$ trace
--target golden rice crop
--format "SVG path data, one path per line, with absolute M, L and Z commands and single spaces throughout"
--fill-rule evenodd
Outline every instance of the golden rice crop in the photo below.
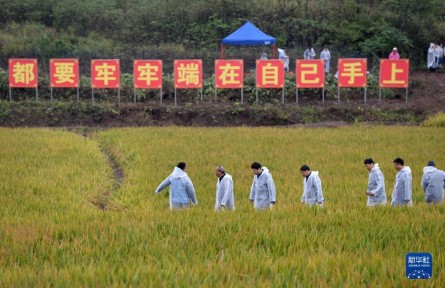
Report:
M 443 148 L 445 133 L 441 128 L 399 127 L 355 127 L 333 129 L 275 128 L 135 128 L 115 129 L 99 132 L 95 141 L 69 132 L 40 129 L 0 129 L 0 202 L 3 206 L 0 210 L 0 280 L 6 286 L 178 286 L 340 287 L 347 286 L 407 286 L 412 284 L 439 287 L 444 286 L 444 206 L 427 207 L 424 203 L 420 183 L 423 165 L 433 158 L 440 167 L 445 167 Z M 388 199 L 391 194 L 396 172 L 391 161 L 400 156 L 413 171 L 413 193 L 414 207 L 367 209 L 365 196 L 368 174 L 362 159 L 372 156 L 384 172 Z M 173 212 L 169 210 L 167 193 L 155 195 L 154 190 L 180 160 L 187 162 L 189 175 L 194 183 L 199 204 L 188 211 Z M 277 204 L 273 211 L 256 213 L 248 199 L 252 176 L 250 164 L 257 160 L 271 170 L 277 189 Z M 326 201 L 324 209 L 313 209 L 301 206 L 302 180 L 298 169 L 303 163 L 320 172 Z M 213 173 L 217 164 L 223 165 L 234 180 L 236 212 L 213 213 L 216 178 Z M 430 252 L 433 256 L 433 279 L 415 283 L 405 278 L 405 257 L 408 252 Z M 100 151 L 100 144 L 116 156 L 125 174 L 124 183 L 113 192 L 112 172 L 105 157 Z M 110 210 L 102 210 L 91 204 L 98 197 L 108 197 Z

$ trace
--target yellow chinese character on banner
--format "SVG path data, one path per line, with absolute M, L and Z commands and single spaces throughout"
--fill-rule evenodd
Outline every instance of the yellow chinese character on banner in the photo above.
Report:
M 138 66 L 138 72 L 140 72 L 137 78 L 138 81 L 146 81 L 147 86 L 148 85 L 151 85 L 151 82 L 154 81 L 159 81 L 159 77 L 156 76 L 159 69 L 159 67 L 157 66 L 152 66 L 149 64 L 145 64 L 145 66 Z
M 75 74 L 74 71 L 74 63 L 56 63 L 54 64 L 55 68 L 55 72 L 54 76 L 56 79 L 56 83 L 66 83 L 66 82 L 70 83 L 74 83 Z
M 342 72 L 340 76 L 343 77 L 349 77 L 348 84 L 354 84 L 355 82 L 355 77 L 363 77 L 364 75 L 362 69 L 362 64 L 359 62 L 355 62 L 357 63 L 345 63 L 344 66 L 344 72 Z
M 271 63 L 267 63 L 266 65 L 262 67 L 262 85 L 272 84 L 273 85 L 278 85 L 278 67 L 276 66 L 272 66 Z
M 16 82 L 17 83 L 21 83 L 28 84 L 35 79 L 35 76 L 33 72 L 34 67 L 34 63 L 20 64 L 19 62 L 14 65 L 13 70 L 13 76 Z
M 223 85 L 235 84 L 239 84 L 241 82 L 235 78 L 240 77 L 240 74 L 236 72 L 242 67 L 238 66 L 233 66 L 229 63 L 224 66 L 220 66 L 219 69 L 222 70 L 221 74 L 219 78 L 222 82 Z
M 188 85 L 189 84 L 193 84 L 198 85 L 199 83 L 199 69 L 198 64 L 192 63 L 185 65 L 182 62 L 181 64 L 178 68 L 178 82 L 184 82 Z
M 103 83 L 107 86 L 109 81 L 113 81 L 116 80 L 116 77 L 112 76 L 116 70 L 116 66 L 112 65 L 110 66 L 106 63 L 102 64 L 104 65 L 99 65 L 95 67 L 95 70 L 98 71 L 97 75 L 96 80 L 101 80 L 105 82 Z
M 386 84 L 405 84 L 406 81 L 404 80 L 396 80 L 396 74 L 403 73 L 404 73 L 404 69 L 397 69 L 396 66 L 397 66 L 396 63 L 392 63 L 391 66 L 391 79 L 389 80 L 383 80 L 383 83 Z
M 320 78 L 319 77 L 315 77 L 313 80 L 307 79 L 307 75 L 317 75 L 318 73 L 317 64 L 301 64 L 301 69 L 302 69 L 301 73 L 302 77 L 301 78 L 301 83 L 306 84 L 317 84 L 320 82 Z M 305 68 L 310 68 L 306 70 Z

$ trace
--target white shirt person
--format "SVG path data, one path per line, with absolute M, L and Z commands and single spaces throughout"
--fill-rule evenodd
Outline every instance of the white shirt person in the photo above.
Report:
M 216 195 L 214 211 L 220 211 L 225 209 L 230 210 L 235 210 L 235 205 L 233 187 L 233 181 L 232 176 L 226 173 L 223 166 L 217 166 L 215 170 L 215 174 L 218 178 L 216 184 Z
M 265 210 L 274 206 L 276 202 L 276 190 L 272 176 L 269 171 L 266 167 L 262 167 L 260 163 L 254 162 L 251 166 L 252 171 L 254 175 L 253 183 L 252 184 L 250 194 L 250 202 L 254 202 L 254 208 L 258 210 Z

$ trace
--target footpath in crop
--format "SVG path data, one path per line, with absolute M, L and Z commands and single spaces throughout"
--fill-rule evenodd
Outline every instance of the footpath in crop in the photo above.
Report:
M 97 137 L 98 129 L 78 128 L 67 129 L 69 130 L 91 140 L 98 142 L 100 147 L 100 151 L 104 154 L 108 161 L 108 165 L 112 168 L 113 174 L 113 186 L 111 191 L 105 191 L 100 195 L 92 199 L 91 203 L 101 210 L 114 210 L 110 205 L 110 201 L 112 197 L 113 193 L 119 189 L 124 179 L 124 173 L 118 161 L 111 148 L 103 143 L 100 143 Z

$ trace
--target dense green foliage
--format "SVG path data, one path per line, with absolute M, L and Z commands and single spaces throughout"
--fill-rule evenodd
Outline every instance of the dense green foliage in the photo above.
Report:
M 59 0 L 0 0 L 0 52 L 1 66 L 6 66 L 6 59 L 13 57 L 38 57 L 43 63 L 41 68 L 46 70 L 47 60 L 51 57 L 75 56 L 81 58 L 82 69 L 88 69 L 88 59 L 93 58 L 117 57 L 122 60 L 123 72 L 130 72 L 133 58 L 159 58 L 168 62 L 165 66 L 168 70 L 173 59 L 194 57 L 203 58 L 207 68 L 211 71 L 213 59 L 218 56 L 218 42 L 249 19 L 266 33 L 276 37 L 280 47 L 288 47 L 292 58 L 301 57 L 303 50 L 311 44 L 319 52 L 324 45 L 328 45 L 334 53 L 334 57 L 359 55 L 377 58 L 387 55 L 393 46 L 397 46 L 404 57 L 408 57 L 419 63 L 424 60 L 425 51 L 430 41 L 439 42 L 445 38 L 445 2 L 437 0 L 424 1 L 410 0 L 349 0 L 337 1 L 315 0 L 248 0 L 244 1 L 226 0 L 155 0 L 151 1 L 133 0 L 81 0 L 77 1 Z M 257 50 L 228 50 L 229 55 L 246 58 L 258 56 Z

